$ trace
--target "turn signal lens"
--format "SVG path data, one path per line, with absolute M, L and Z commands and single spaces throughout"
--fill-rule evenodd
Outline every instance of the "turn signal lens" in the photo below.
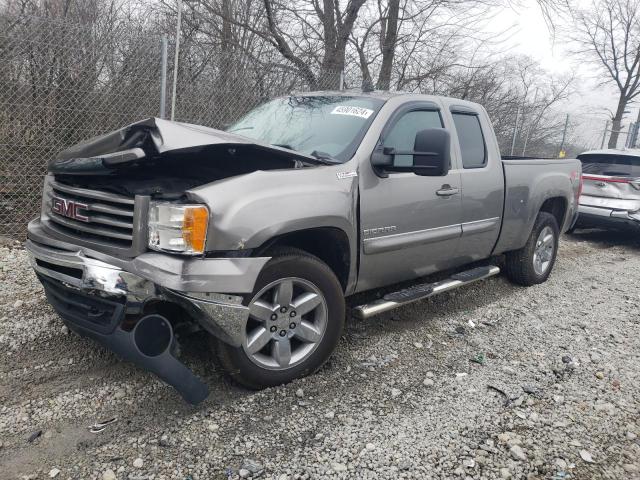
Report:
M 195 255 L 204 253 L 208 226 L 209 212 L 205 205 L 185 205 L 159 202 L 150 204 L 148 227 L 149 227 L 149 247 L 154 250 L 189 254 Z
M 205 243 L 208 224 L 209 213 L 207 207 L 203 206 L 191 206 L 186 207 L 182 229 L 182 236 L 186 246 L 192 251 L 198 253 L 203 253 L 205 248 Z

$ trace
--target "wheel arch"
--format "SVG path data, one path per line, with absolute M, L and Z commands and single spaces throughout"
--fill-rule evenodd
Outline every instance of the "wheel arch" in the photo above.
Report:
M 567 199 L 561 196 L 555 196 L 557 197 L 552 197 L 545 200 L 540 207 L 539 212 L 545 212 L 549 213 L 554 216 L 557 222 L 560 231 L 561 233 L 564 225 L 568 207 Z
M 315 227 L 284 233 L 271 238 L 258 247 L 254 249 L 254 255 L 261 256 L 268 256 L 268 252 L 275 249 L 289 247 L 299 249 L 318 258 L 328 265 L 338 279 L 344 293 L 349 293 L 355 283 L 355 263 L 352 258 L 353 253 L 349 237 L 345 231 L 337 227 Z

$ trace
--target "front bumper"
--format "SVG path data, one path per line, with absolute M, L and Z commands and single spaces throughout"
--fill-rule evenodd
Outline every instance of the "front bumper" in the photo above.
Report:
M 95 339 L 124 358 L 152 371 L 174 387 L 192 404 L 201 400 L 202 386 L 198 386 L 199 379 L 175 358 L 164 355 L 154 359 L 140 352 L 133 340 L 136 324 L 145 318 L 145 307 L 151 302 L 162 301 L 177 304 L 204 329 L 224 342 L 234 346 L 241 346 L 249 313 L 248 308 L 242 304 L 243 294 L 251 292 L 258 274 L 269 258 L 185 258 L 157 253 L 146 253 L 129 260 L 114 258 L 50 238 L 44 233 L 37 219 L 29 224 L 26 247 L 32 266 L 43 284 L 49 301 L 68 325 L 80 333 Z M 229 283 L 234 290 L 229 294 Z
M 187 310 L 202 327 L 224 342 L 234 346 L 241 346 L 248 315 L 248 308 L 242 305 L 242 295 L 252 292 L 258 275 L 270 257 L 208 258 L 183 257 L 155 252 L 148 252 L 131 259 L 116 258 L 52 238 L 43 229 L 37 218 L 29 223 L 26 247 L 36 272 L 64 283 L 76 289 L 106 296 L 126 297 L 127 314 L 141 313 L 145 303 L 151 300 L 164 300 L 179 304 Z

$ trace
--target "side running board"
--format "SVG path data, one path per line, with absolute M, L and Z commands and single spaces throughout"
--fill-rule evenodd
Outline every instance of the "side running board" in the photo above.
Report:
M 383 298 L 370 303 L 358 306 L 353 309 L 353 314 L 356 318 L 365 319 L 370 317 L 435 295 L 441 293 L 461 287 L 465 285 L 494 276 L 500 273 L 499 267 L 495 266 L 483 266 L 455 274 L 448 279 L 443 281 L 432 283 L 416 285 L 399 291 L 387 294 Z

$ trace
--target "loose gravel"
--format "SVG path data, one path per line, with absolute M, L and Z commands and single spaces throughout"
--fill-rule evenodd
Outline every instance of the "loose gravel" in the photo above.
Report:
M 364 321 L 350 320 L 336 354 L 319 373 L 288 385 L 253 393 L 231 384 L 216 365 L 206 343 L 200 337 L 182 339 L 183 359 L 212 386 L 209 400 L 197 407 L 186 406 L 175 392 L 147 373 L 123 362 L 90 341 L 71 334 L 49 306 L 21 248 L 0 247 L 0 479 L 65 479 L 130 480 L 260 478 L 268 479 L 367 478 L 555 479 L 640 478 L 640 316 L 640 243 L 631 235 L 583 232 L 563 240 L 556 268 L 548 283 L 527 289 L 515 287 L 502 276 Z M 89 433 L 90 425 L 117 418 L 99 433 Z

